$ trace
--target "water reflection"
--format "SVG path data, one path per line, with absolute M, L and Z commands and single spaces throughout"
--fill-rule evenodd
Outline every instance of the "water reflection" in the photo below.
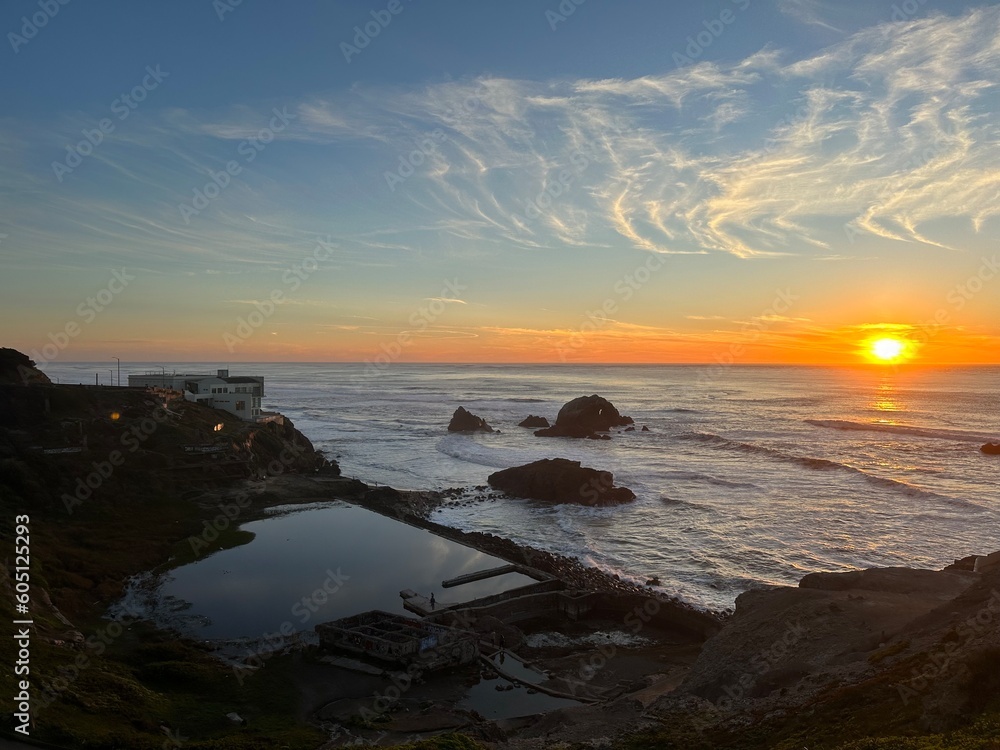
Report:
M 242 528 L 255 534 L 252 543 L 218 553 L 172 572 L 161 593 L 191 602 L 190 613 L 207 616 L 210 621 L 196 636 L 208 638 L 256 637 L 278 631 L 285 622 L 297 630 L 311 630 L 315 624 L 373 609 L 404 613 L 399 591 L 408 588 L 428 597 L 434 591 L 439 605 L 464 601 L 532 583 L 534 579 L 512 573 L 443 590 L 440 583 L 446 578 L 507 564 L 502 560 L 358 507 L 338 503 L 245 524 Z
M 463 708 L 474 709 L 489 719 L 496 720 L 547 712 L 555 709 L 581 705 L 580 702 L 572 699 L 552 696 L 528 687 L 545 681 L 547 677 L 535 669 L 527 666 L 516 657 L 505 659 L 505 655 L 503 651 L 488 658 L 504 672 L 517 680 L 512 689 L 508 688 L 511 684 L 504 678 L 493 680 L 483 680 L 470 689 L 458 705 Z
M 902 412 L 907 410 L 907 405 L 902 399 L 901 393 L 893 379 L 884 378 L 878 385 L 868 405 L 870 409 L 881 413 Z M 880 421 L 888 423 L 895 423 L 895 419 L 888 418 Z

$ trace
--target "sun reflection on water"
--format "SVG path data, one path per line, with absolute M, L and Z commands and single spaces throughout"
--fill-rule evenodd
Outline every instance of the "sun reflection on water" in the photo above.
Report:
M 870 409 L 882 413 L 905 412 L 907 407 L 894 383 L 889 380 L 883 380 L 878 385 L 868 405 Z M 885 418 L 877 421 L 884 423 L 893 424 L 897 420 L 890 418 Z

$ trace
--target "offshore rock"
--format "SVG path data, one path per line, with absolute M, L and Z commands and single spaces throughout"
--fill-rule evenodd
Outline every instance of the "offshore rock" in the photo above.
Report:
M 580 462 L 559 458 L 539 460 L 528 464 L 499 471 L 490 475 L 488 481 L 491 486 L 513 496 L 558 503 L 573 503 L 591 506 L 616 505 L 636 499 L 634 493 L 628 488 L 614 486 L 612 473 L 581 466 Z
M 486 432 L 495 432 L 484 419 L 469 412 L 463 407 L 460 406 L 454 413 L 447 430 L 454 432 L 473 432 L 477 431 Z
M 604 432 L 616 427 L 634 424 L 632 417 L 623 416 L 611 402 L 595 394 L 595 395 L 579 397 L 568 402 L 560 409 L 554 426 L 535 432 L 535 436 L 587 438 L 598 432 Z

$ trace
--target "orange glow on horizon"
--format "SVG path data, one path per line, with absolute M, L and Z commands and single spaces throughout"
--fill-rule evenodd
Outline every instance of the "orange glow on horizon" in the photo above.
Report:
M 455 305 L 453 323 L 414 330 L 405 317 L 329 325 L 296 320 L 255 333 L 229 352 L 212 329 L 181 335 L 168 327 L 142 334 L 131 320 L 103 338 L 97 338 L 61 357 L 64 361 L 97 362 L 109 345 L 121 349 L 123 364 L 178 362 L 366 362 L 380 370 L 398 363 L 686 364 L 716 367 L 759 364 L 833 366 L 875 366 L 1000 365 L 1000 328 L 990 322 L 963 325 L 914 322 L 865 322 L 866 318 L 770 317 L 750 320 L 722 318 L 692 321 L 676 318 L 643 321 L 607 320 L 594 325 L 573 317 L 537 323 L 517 318 L 484 324 L 481 319 Z M 14 347 L 29 354 L 37 341 L 13 341 Z

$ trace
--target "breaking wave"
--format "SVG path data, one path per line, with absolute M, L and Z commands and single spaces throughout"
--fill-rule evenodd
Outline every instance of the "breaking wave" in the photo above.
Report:
M 471 439 L 467 435 L 451 434 L 440 438 L 435 447 L 437 452 L 465 462 L 492 468 L 502 469 L 528 462 L 536 458 L 533 454 L 512 449 L 499 448 L 488 446 Z
M 998 437 L 962 430 L 927 428 L 912 426 L 891 424 L 858 422 L 841 420 L 805 419 L 805 422 L 814 426 L 847 431 L 869 431 L 891 433 L 919 437 L 983 443 L 993 441 Z
M 711 433 L 683 433 L 680 438 L 704 443 L 720 449 L 726 449 L 765 456 L 811 470 L 822 471 L 839 471 L 858 476 L 873 485 L 894 491 L 910 497 L 933 500 L 969 508 L 980 508 L 977 504 L 970 501 L 943 495 L 923 489 L 902 481 L 877 476 L 855 467 L 829 459 L 796 455 L 772 448 L 728 439 Z
M 665 506 L 704 511 L 708 511 L 712 509 L 703 504 L 666 495 L 661 495 L 659 499 Z
M 686 480 L 704 483 L 716 486 L 744 489 L 761 489 L 758 485 L 748 482 L 736 482 L 716 477 L 698 472 L 684 471 L 669 471 L 662 473 L 665 478 L 673 480 Z

